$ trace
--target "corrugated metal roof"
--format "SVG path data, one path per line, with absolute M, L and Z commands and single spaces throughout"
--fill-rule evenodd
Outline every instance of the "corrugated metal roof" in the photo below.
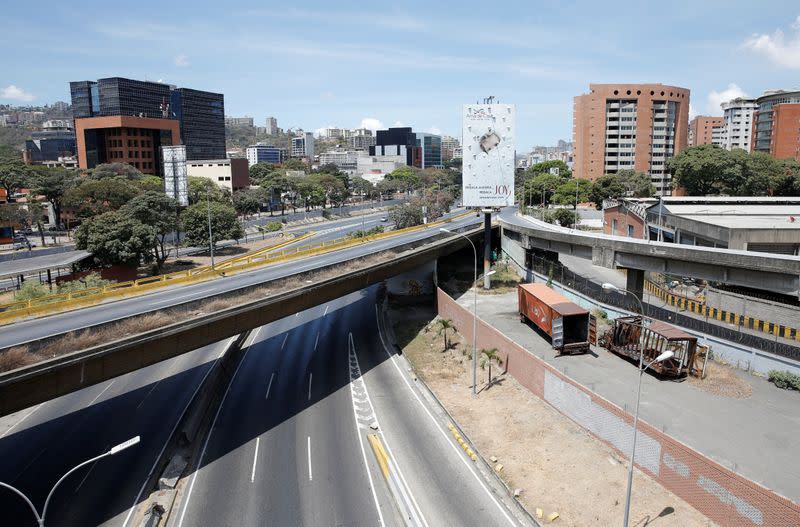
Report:
M 555 311 L 563 316 L 574 315 L 588 314 L 589 311 L 576 304 L 552 289 L 545 284 L 541 283 L 532 283 L 528 284 L 520 284 L 519 287 L 528 292 L 551 307 Z

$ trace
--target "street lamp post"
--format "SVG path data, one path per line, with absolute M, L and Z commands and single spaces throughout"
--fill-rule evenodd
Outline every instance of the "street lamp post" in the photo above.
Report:
M 109 450 L 102 454 L 82 462 L 71 469 L 62 476 L 54 485 L 51 489 L 45 501 L 41 515 L 27 496 L 22 492 L 16 488 L 6 483 L 0 482 L 0 486 L 10 490 L 22 498 L 30 508 L 36 519 L 39 527 L 44 527 L 47 509 L 56 488 L 70 475 L 81 468 L 102 458 L 114 455 L 140 442 L 140 436 L 136 436 L 128 440 L 113 447 Z
M 643 360 L 644 350 L 640 350 L 638 368 L 639 378 L 638 376 L 637 398 L 634 416 L 632 444 L 630 458 L 627 484 L 625 508 L 624 513 L 623 527 L 628 527 L 629 523 L 630 508 L 632 488 L 634 463 L 637 435 L 637 431 L 641 394 L 642 378 L 645 371 L 655 363 L 659 363 L 674 356 L 674 351 L 668 350 L 662 353 L 643 367 Z M 603 283 L 601 287 L 604 292 L 618 292 L 622 294 L 627 294 L 634 297 L 638 302 L 642 316 L 640 326 L 642 329 L 645 315 L 642 303 L 638 296 L 627 290 L 616 286 L 610 283 Z
M 208 223 L 209 243 L 210 251 L 211 265 L 212 271 L 214 268 L 214 247 L 212 229 L 212 224 L 210 204 L 210 190 L 207 186 L 207 219 Z
M 473 242 L 466 236 L 462 233 L 457 232 L 444 228 L 440 228 L 440 231 L 461 236 L 469 242 L 473 250 L 474 256 L 474 278 L 473 282 L 474 296 L 473 323 L 473 346 L 472 371 L 473 375 L 472 392 L 474 398 L 477 394 L 477 315 L 477 261 L 478 263 L 476 247 Z M 495 273 L 495 271 L 491 271 L 485 274 L 490 275 Z

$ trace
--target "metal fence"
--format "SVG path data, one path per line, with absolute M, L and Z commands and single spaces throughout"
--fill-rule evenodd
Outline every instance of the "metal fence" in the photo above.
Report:
M 678 312 L 676 308 L 670 309 L 643 301 L 646 316 L 725 340 L 769 352 L 778 356 L 800 361 L 800 347 L 744 332 L 739 328 L 735 329 L 718 324 L 712 319 L 692 317 Z M 557 261 L 551 260 L 528 253 L 526 267 L 580 293 L 603 303 L 632 312 L 639 312 L 638 302 L 629 295 L 611 294 L 603 292 L 600 284 L 575 273 Z

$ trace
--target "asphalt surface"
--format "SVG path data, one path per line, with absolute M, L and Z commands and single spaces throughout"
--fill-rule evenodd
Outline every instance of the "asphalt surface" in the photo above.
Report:
M 169 288 L 143 295 L 64 313 L 5 325 L 0 333 L 0 349 L 83 328 L 135 315 L 159 310 L 174 305 L 286 277 L 296 273 L 338 263 L 408 243 L 442 235 L 436 226 L 431 228 L 365 243 L 345 249 L 270 266 L 211 281 Z M 348 231 L 361 229 L 361 220 L 351 220 L 329 225 L 315 236 L 298 243 L 303 244 L 344 236 Z M 448 224 L 450 228 L 462 228 L 480 221 L 477 217 L 471 215 Z M 372 224 L 381 223 L 379 218 L 363 219 L 367 229 Z
M 400 514 L 365 437 L 375 422 L 394 464 L 409 490 L 409 500 L 425 526 L 518 525 L 448 434 L 444 420 L 427 406 L 418 388 L 383 345 L 376 309 L 377 286 L 277 321 L 256 331 L 242 362 L 230 384 L 205 445 L 198 469 L 187 480 L 182 499 L 172 525 L 403 525 Z M 366 410 L 350 391 L 354 350 L 370 405 Z
M 75 466 L 136 435 L 142 436 L 140 443 L 115 455 L 104 458 L 73 473 L 55 490 L 45 518 L 47 527 L 66 526 L 124 525 L 131 508 L 138 500 L 142 487 L 184 410 L 213 363 L 223 351 L 225 341 L 58 398 L 0 419 L 0 480 L 17 488 L 27 495 L 40 512 L 49 491 L 62 475 Z M 0 525 L 21 527 L 37 525 L 33 514 L 21 498 L 0 487 Z

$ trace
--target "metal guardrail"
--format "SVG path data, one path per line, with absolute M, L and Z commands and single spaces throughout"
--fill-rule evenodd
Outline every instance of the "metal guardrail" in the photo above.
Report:
M 98 304 L 106 300 L 130 297 L 153 290 L 173 285 L 194 283 L 213 279 L 219 276 L 225 276 L 263 266 L 293 259 L 302 256 L 313 256 L 358 245 L 369 242 L 418 231 L 460 219 L 473 213 L 469 211 L 449 218 L 431 223 L 358 238 L 343 237 L 284 250 L 278 250 L 279 246 L 265 249 L 230 259 L 212 268 L 208 266 L 130 281 L 112 284 L 101 288 L 91 288 L 75 292 L 49 295 L 25 301 L 21 301 L 0 305 L 0 326 L 25 317 L 56 313 Z M 293 244 L 309 235 L 286 241 L 282 245 Z
M 650 281 L 645 281 L 645 288 L 648 292 L 661 299 L 669 306 L 675 306 L 681 309 L 715 320 L 769 334 L 800 342 L 800 327 L 787 326 L 709 306 L 702 302 L 680 295 L 676 295 Z

